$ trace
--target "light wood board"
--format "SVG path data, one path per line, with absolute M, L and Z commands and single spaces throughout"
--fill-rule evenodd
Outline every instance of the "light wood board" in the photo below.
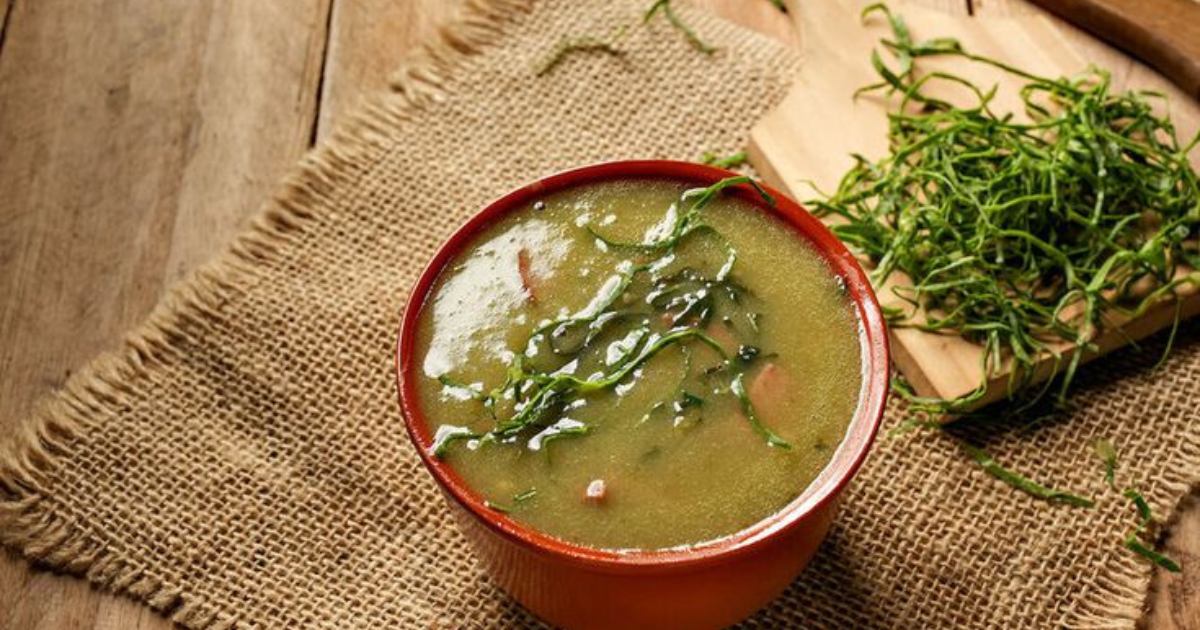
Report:
M 875 159 L 886 155 L 888 99 L 877 94 L 852 97 L 857 88 L 879 81 L 867 55 L 891 30 L 880 13 L 862 21 L 859 14 L 866 2 L 801 2 L 793 14 L 805 34 L 804 62 L 799 79 L 783 104 L 754 129 L 751 151 L 752 161 L 768 180 L 800 200 L 816 196 L 812 184 L 829 192 L 852 163 L 852 152 Z M 963 4 L 890 2 L 904 17 L 916 39 L 953 35 L 969 50 L 1039 74 L 1057 76 L 1078 74 L 1091 62 L 1115 61 L 1114 91 L 1132 87 L 1152 87 L 1172 94 L 1172 112 L 1183 138 L 1190 137 L 1200 123 L 1200 106 L 1152 72 L 1135 71 L 1129 60 L 1039 10 L 1016 2 L 979 4 L 970 16 Z M 985 381 L 982 346 L 957 336 L 897 327 L 892 330 L 894 361 L 919 394 L 954 399 L 976 390 Z M 1176 317 L 1175 300 L 1165 300 L 1134 320 L 1113 314 L 1094 343 L 1097 351 L 1084 354 L 1085 361 L 1170 326 Z M 993 106 L 998 111 L 1022 111 L 1015 91 L 1024 81 L 958 58 L 936 59 L 920 59 L 918 67 L 955 72 L 985 86 L 1002 86 Z M 1065 365 L 1075 346 L 1057 342 L 1031 370 L 1034 381 L 1043 380 Z M 986 378 L 987 392 L 976 407 L 1004 397 L 1009 389 L 1008 365 Z M 1184 318 L 1200 313 L 1200 292 L 1194 284 L 1182 286 L 1179 313 Z M 905 279 L 897 277 L 876 290 L 882 304 L 894 307 L 909 306 L 890 290 Z M 941 91 L 945 98 L 968 103 L 962 90 Z

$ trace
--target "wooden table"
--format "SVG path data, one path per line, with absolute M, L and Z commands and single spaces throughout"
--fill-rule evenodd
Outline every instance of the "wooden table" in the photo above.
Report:
M 166 288 L 216 252 L 242 227 L 297 159 L 329 132 L 364 92 L 382 88 L 394 61 L 452 17 L 464 0 L 0 0 L 0 402 L 0 435 L 13 430 L 29 413 L 36 399 L 62 384 L 73 368 L 118 342 L 120 334 L 144 318 Z M 169 628 L 169 623 L 139 603 L 95 590 L 82 579 L 34 569 L 12 552 L 0 553 L 0 628 Z M 1149 624 L 1156 628 L 1200 628 L 1200 507 L 1192 505 L 1175 525 L 1167 549 L 1187 567 L 1181 576 L 1158 575 Z M 704 4 L 730 18 L 788 40 L 795 39 L 789 21 L 765 0 L 702 0 Z

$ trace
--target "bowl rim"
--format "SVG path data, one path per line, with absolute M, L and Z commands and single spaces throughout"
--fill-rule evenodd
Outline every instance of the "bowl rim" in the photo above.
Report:
M 739 173 L 712 166 L 672 160 L 627 160 L 593 164 L 552 174 L 522 186 L 494 200 L 460 226 L 438 249 L 410 291 L 397 337 L 394 368 L 400 409 L 408 434 L 423 463 L 442 491 L 474 518 L 503 539 L 527 551 L 595 569 L 617 571 L 688 568 L 731 560 L 761 547 L 799 526 L 811 515 L 832 504 L 861 466 L 878 432 L 888 393 L 890 372 L 890 346 L 883 315 L 865 271 L 851 253 L 816 217 L 776 189 L 763 185 L 776 202 L 770 206 L 748 185 L 727 188 L 724 194 L 732 194 L 781 219 L 809 242 L 835 274 L 842 278 L 860 321 L 859 337 L 863 355 L 863 381 L 858 408 L 829 464 L 796 499 L 771 515 L 732 535 L 697 545 L 655 550 L 615 550 L 594 548 L 556 538 L 526 526 L 506 514 L 486 507 L 483 497 L 471 490 L 448 463 L 431 455 L 432 431 L 419 407 L 415 379 L 406 377 L 418 366 L 412 350 L 423 305 L 445 266 L 469 245 L 476 235 L 509 213 L 524 207 L 545 194 L 589 183 L 622 179 L 672 179 L 706 186 Z

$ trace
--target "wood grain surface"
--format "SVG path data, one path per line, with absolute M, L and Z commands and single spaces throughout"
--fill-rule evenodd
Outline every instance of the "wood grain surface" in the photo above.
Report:
M 1034 0 L 1037 4 L 1144 61 L 1175 82 L 1182 91 L 1194 99 L 1200 99 L 1200 4 L 1192 0 L 1140 0 L 1136 3 L 1125 0 Z
M 325 137 L 363 92 L 384 86 L 395 59 L 427 37 L 463 3 L 455 0 L 0 0 L 0 402 L 0 435 L 13 430 L 41 397 L 61 384 L 71 369 L 118 342 L 121 333 L 143 319 L 168 285 L 220 249 L 273 190 L 277 179 L 319 138 Z M 32 568 L 15 553 L 0 552 L 0 630 L 168 628 L 170 623 L 134 601 L 98 591 L 81 579 Z M 1192 507 L 1178 520 L 1167 548 L 1187 566 L 1182 576 L 1158 576 L 1149 625 L 1156 628 L 1200 628 L 1200 508 Z M 734 20 L 792 42 L 796 36 L 787 19 L 765 0 L 704 0 L 698 2 Z

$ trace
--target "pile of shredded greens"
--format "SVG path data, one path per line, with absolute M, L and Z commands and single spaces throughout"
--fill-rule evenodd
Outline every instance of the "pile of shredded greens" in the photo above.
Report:
M 1093 67 L 1077 78 L 1045 78 L 969 52 L 950 37 L 914 42 L 903 20 L 879 3 L 866 9 L 863 17 L 879 11 L 889 19 L 894 38 L 882 42 L 893 58 L 890 66 L 875 50 L 870 58 L 882 81 L 859 92 L 884 91 L 898 102 L 889 116 L 890 155 L 874 162 L 859 156 L 833 193 L 809 202 L 818 214 L 843 220 L 832 227 L 841 240 L 874 262 L 873 278 L 877 284 L 897 271 L 909 276 L 912 285 L 897 286 L 894 293 L 916 309 L 889 309 L 890 324 L 964 336 L 985 347 L 983 371 L 990 377 L 999 373 L 1003 362 L 1011 359 L 1010 398 L 1023 389 L 1035 363 L 1061 341 L 1077 348 L 1058 360 L 1060 402 L 1069 387 L 1080 358 L 1116 313 L 1135 318 L 1184 283 L 1199 284 L 1200 183 L 1187 158 L 1200 136 L 1181 144 L 1170 119 L 1155 113 L 1150 92 L 1113 92 L 1108 72 Z M 948 72 L 918 73 L 914 61 L 930 56 L 956 57 L 1022 78 L 1023 119 L 992 108 L 997 88 L 984 88 Z M 957 400 L 919 398 L 902 382 L 897 388 L 921 410 L 951 414 L 968 408 L 984 395 L 984 386 Z M 960 107 L 931 95 L 929 89 L 941 83 L 971 95 L 974 104 Z M 924 320 L 912 320 L 909 312 L 921 312 Z M 1036 399 L 1045 390 L 1021 395 Z
M 1005 417 L 1026 410 L 1050 391 L 1051 379 L 1041 388 L 1028 388 L 1035 364 L 1048 354 L 1054 358 L 1058 385 L 1056 403 L 1063 404 L 1082 354 L 1094 348 L 1094 341 L 1116 314 L 1133 318 L 1166 299 L 1183 284 L 1200 285 L 1200 182 L 1188 159 L 1200 136 L 1181 143 L 1170 119 L 1156 112 L 1152 101 L 1163 95 L 1144 91 L 1113 92 L 1108 72 L 1094 67 L 1076 78 L 1046 78 L 970 52 L 951 37 L 914 42 L 902 18 L 878 3 L 863 10 L 863 17 L 879 12 L 889 20 L 893 38 L 881 41 L 892 57 L 891 66 L 874 50 L 870 60 L 882 80 L 858 92 L 883 91 L 897 103 L 889 115 L 889 156 L 873 162 L 859 155 L 834 192 L 808 202 L 820 216 L 838 218 L 831 228 L 839 238 L 872 262 L 875 286 L 899 272 L 911 280 L 892 289 L 911 308 L 887 310 L 890 324 L 962 336 L 984 346 L 983 382 L 977 390 L 953 400 L 917 396 L 900 378 L 893 384 L 917 412 L 958 415 L 974 406 L 986 392 L 986 382 L 1011 362 L 1008 397 L 1022 403 L 1001 410 Z M 1021 118 L 993 107 L 998 88 L 985 89 L 960 76 L 941 71 L 919 73 L 913 62 L 931 56 L 955 57 L 991 67 L 1025 81 L 1018 94 L 1025 108 Z M 1050 488 L 1002 466 L 983 450 L 963 442 L 962 449 L 986 473 L 1034 497 L 1086 509 L 1095 505 L 1091 498 Z M 1148 503 L 1137 490 L 1129 486 L 1120 493 L 1137 508 L 1138 523 L 1122 542 L 1130 550 L 1171 572 L 1180 566 L 1143 541 L 1153 521 Z M 1116 447 L 1103 440 L 1095 446 L 1105 465 L 1105 480 L 1115 492 Z M 931 87 L 948 84 L 974 100 L 964 107 L 931 95 Z M 1074 347 L 1065 357 L 1052 350 L 1058 344 Z M 1169 351 L 1178 325 L 1178 311 L 1164 354 Z M 941 428 L 939 423 L 917 420 L 908 425 Z

